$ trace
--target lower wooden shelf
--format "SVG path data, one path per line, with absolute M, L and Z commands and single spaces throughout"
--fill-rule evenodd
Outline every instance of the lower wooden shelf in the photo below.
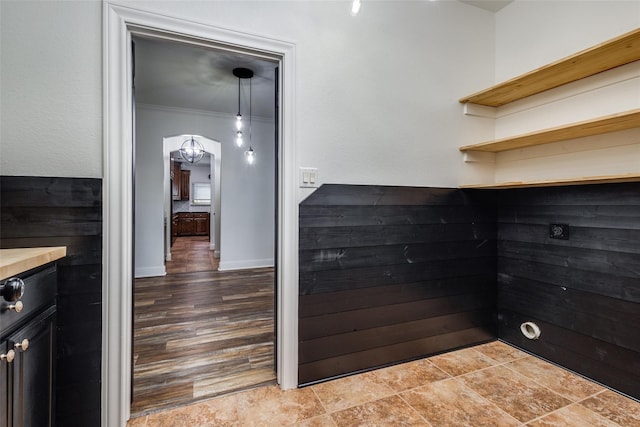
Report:
M 633 173 L 631 174 L 610 175 L 598 176 L 594 176 L 564 179 L 551 180 L 517 181 L 489 184 L 481 184 L 461 185 L 460 188 L 493 189 L 507 189 L 514 188 L 537 187 L 545 187 L 571 185 L 581 185 L 596 184 L 611 183 L 634 182 L 640 182 L 640 173 Z
M 472 151 L 501 152 L 516 149 L 535 146 L 572 139 L 579 138 L 640 127 L 640 109 L 636 109 L 593 119 L 542 130 L 495 140 L 477 144 L 460 147 L 459 151 Z

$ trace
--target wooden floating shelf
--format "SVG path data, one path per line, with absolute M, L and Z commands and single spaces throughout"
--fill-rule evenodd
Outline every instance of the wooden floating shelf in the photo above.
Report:
M 487 106 L 498 107 L 523 98 L 629 63 L 640 60 L 640 28 L 632 31 L 562 59 L 461 99 L 460 103 L 473 103 Z
M 524 134 L 461 147 L 459 151 L 475 151 L 498 152 L 541 145 L 571 139 L 607 133 L 640 127 L 640 109 L 627 111 L 584 121 L 528 133 Z
M 640 173 L 613 175 L 600 176 L 582 177 L 578 178 L 551 180 L 525 181 L 518 181 L 490 184 L 461 185 L 460 188 L 491 189 L 507 189 L 514 188 L 537 187 L 549 187 L 554 186 L 577 185 L 599 184 L 610 183 L 640 182 Z

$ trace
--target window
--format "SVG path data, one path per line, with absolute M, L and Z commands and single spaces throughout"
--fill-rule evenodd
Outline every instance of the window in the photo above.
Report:
M 210 192 L 211 187 L 210 183 L 194 183 L 193 188 L 192 205 L 211 205 L 211 190 Z

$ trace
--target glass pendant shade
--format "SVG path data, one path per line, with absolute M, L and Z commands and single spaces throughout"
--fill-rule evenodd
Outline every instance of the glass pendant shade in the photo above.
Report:
M 190 163 L 195 163 L 201 160 L 205 153 L 204 147 L 197 141 L 192 137 L 184 141 L 179 151 L 181 155 L 184 160 Z
M 242 117 L 239 111 L 236 117 L 236 130 L 240 131 L 242 128 Z
M 245 155 L 247 163 L 251 165 L 255 163 L 256 158 L 254 150 L 253 150 L 251 146 L 246 152 L 245 150 Z
M 240 147 L 243 145 L 243 133 L 240 131 L 238 131 L 236 135 L 236 144 L 239 148 Z

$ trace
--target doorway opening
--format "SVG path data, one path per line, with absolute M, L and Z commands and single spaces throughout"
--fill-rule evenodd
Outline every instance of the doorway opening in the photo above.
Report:
M 276 219 L 278 215 L 276 84 L 278 62 L 241 53 L 134 35 L 135 54 L 134 245 L 132 388 L 132 412 L 134 416 L 276 381 L 275 338 Z M 245 150 L 234 143 L 236 114 L 240 100 L 252 103 L 251 146 L 258 160 L 251 164 L 245 161 Z M 192 163 L 171 157 L 187 138 L 203 145 L 209 156 Z M 252 93 L 242 91 L 231 71 L 240 66 L 256 70 Z M 183 243 L 189 248 L 178 255 L 176 246 Z M 208 204 L 202 186 L 209 185 Z M 176 268 L 174 263 L 184 256 L 182 265 Z M 180 181 L 176 194 L 173 182 Z
M 277 381 L 282 389 L 291 389 L 297 386 L 298 338 L 297 334 L 298 270 L 298 226 L 297 165 L 295 148 L 296 46 L 293 42 L 253 34 L 249 29 L 237 31 L 131 8 L 106 2 L 103 10 L 105 59 L 103 67 L 105 104 L 104 108 L 103 267 L 103 294 L 102 417 L 102 425 L 125 425 L 130 416 L 131 392 L 133 304 L 133 164 L 133 93 L 131 79 L 133 66 L 130 40 L 133 35 L 150 35 L 204 46 L 221 47 L 240 53 L 249 53 L 277 61 L 280 68 L 279 78 L 280 96 L 277 175 L 278 190 L 277 246 L 275 263 L 278 271 L 276 278 Z

